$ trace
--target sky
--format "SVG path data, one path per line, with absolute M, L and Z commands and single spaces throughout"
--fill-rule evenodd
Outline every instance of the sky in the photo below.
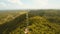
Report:
M 23 9 L 60 9 L 60 0 L 0 0 L 0 10 L 10 10 Z

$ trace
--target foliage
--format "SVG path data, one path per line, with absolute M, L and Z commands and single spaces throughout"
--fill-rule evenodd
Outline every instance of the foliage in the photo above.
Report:
M 27 26 L 29 29 L 29 30 L 28 34 L 60 34 L 60 10 L 30 10 L 29 14 L 28 12 L 29 16 L 28 15 L 29 19 L 28 17 L 29 21 L 28 23 L 29 23 L 28 27 L 27 25 L 26 21 L 27 23 L 26 15 L 27 11 L 20 12 L 20 10 L 16 11 L 15 9 L 15 12 L 10 11 L 0 12 L 0 34 L 25 34 L 24 31 Z

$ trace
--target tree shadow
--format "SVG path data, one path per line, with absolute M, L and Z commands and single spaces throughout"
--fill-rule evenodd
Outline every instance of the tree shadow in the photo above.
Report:
M 0 25 L 0 34 L 9 34 L 9 32 L 10 32 L 17 28 L 20 24 L 22 22 L 26 19 L 26 14 L 23 14 L 19 16 L 12 20 L 8 22 L 3 23 L 5 24 Z

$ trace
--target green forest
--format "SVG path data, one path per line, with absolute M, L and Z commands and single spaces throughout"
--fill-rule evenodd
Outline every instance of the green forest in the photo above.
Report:
M 28 33 L 26 34 L 60 34 L 60 10 L 51 10 L 47 9 L 49 10 L 10 10 L 0 11 L 0 34 L 25 34 L 25 30 L 27 26 L 28 29 Z M 28 14 L 28 27 L 27 25 L 27 21 L 26 14 Z

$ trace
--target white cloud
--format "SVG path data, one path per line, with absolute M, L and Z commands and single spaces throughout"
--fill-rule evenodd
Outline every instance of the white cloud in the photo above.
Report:
M 49 0 L 31 0 L 27 2 L 28 4 L 25 3 L 20 0 L 4 0 L 5 2 L 0 2 L 0 9 L 38 9 L 45 8 L 43 9 L 55 8 L 59 8 L 60 10 L 60 5 L 56 4 L 58 5 L 54 4 L 56 5 L 48 3 Z M 6 1 L 8 3 L 5 3 Z M 27 0 L 24 1 L 26 2 Z M 32 2 L 31 4 L 29 3 Z
M 15 4 L 22 5 L 24 4 L 20 1 L 22 0 L 8 0 L 8 2 Z
M 46 5 L 48 1 L 49 0 L 33 0 L 34 3 L 38 5 Z
M 24 4 L 19 0 L 7 0 L 4 2 L 0 2 L 0 9 L 19 9 L 20 8 L 21 10 L 21 6 Z M 4 3 L 7 2 L 9 3 Z
M 23 3 L 21 0 L 18 0 L 17 2 L 14 1 L 15 4 L 16 4 L 15 8 L 23 8 L 23 9 L 41 9 L 41 8 L 44 8 L 44 9 L 49 9 L 49 8 L 60 8 L 59 6 L 60 6 L 60 5 L 54 5 L 54 4 L 51 4 L 51 5 L 48 3 L 48 0 L 31 0 L 33 2 L 32 5 L 30 5 Z M 19 3 L 19 1 L 21 2 Z M 21 3 L 21 4 L 20 3 Z M 14 7 L 13 7 L 14 8 Z
M 49 4 L 44 8 L 49 9 L 60 9 L 60 5 L 55 4 L 57 5 L 51 4 Z
M 23 3 L 23 6 L 22 7 L 26 8 L 30 9 L 28 8 L 33 9 L 39 9 L 46 6 L 48 4 L 48 0 L 31 0 L 32 4 L 33 5 L 28 5 Z
M 4 2 L 0 2 L 0 8 L 3 7 L 7 6 L 6 5 Z
M 2 8 L 5 8 L 5 9 L 39 9 L 46 6 L 48 4 L 48 0 L 31 0 L 32 3 L 32 5 L 28 5 L 28 4 L 26 4 L 20 0 L 6 0 L 6 2 L 9 2 L 7 5 L 6 3 L 2 2 L 2 3 L 0 2 L 0 8 L 2 6 Z M 25 1 L 26 1 L 26 0 Z M 30 2 L 30 1 L 29 1 Z M 10 4 L 11 3 L 11 4 Z
M 48 0 L 33 0 L 33 5 L 34 3 L 35 8 L 40 8 L 46 6 L 48 4 Z
M 7 0 L 5 1 L 9 3 L 0 2 L 0 10 L 1 8 L 6 9 L 37 9 L 46 8 L 44 9 L 49 8 L 60 8 L 59 6 L 60 6 L 60 5 L 51 5 L 48 3 L 48 0 L 31 0 L 32 4 L 33 5 L 29 5 L 29 3 L 27 4 L 23 4 L 25 3 L 20 0 Z

